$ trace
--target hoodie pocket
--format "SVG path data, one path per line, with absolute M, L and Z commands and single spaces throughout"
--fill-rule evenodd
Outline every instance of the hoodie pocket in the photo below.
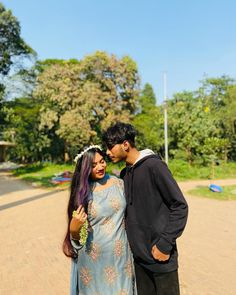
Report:
M 155 261 L 152 256 L 151 251 L 151 246 L 152 248 L 151 241 L 151 228 L 148 226 L 143 225 L 134 223 L 129 223 L 127 227 L 127 233 L 131 249 L 135 259 L 151 264 L 156 262 Z

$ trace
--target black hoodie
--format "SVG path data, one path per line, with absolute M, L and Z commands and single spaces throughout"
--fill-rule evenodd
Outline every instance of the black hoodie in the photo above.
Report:
M 126 229 L 131 249 L 133 253 L 135 262 L 154 272 L 163 273 L 173 271 L 178 269 L 176 240 L 182 233 L 186 224 L 188 211 L 188 207 L 183 195 L 167 166 L 157 155 L 150 155 L 141 159 L 132 166 L 128 166 L 121 171 L 121 178 L 123 178 L 125 187 L 125 193 L 127 201 L 126 218 Z M 170 259 L 165 262 L 161 262 L 153 258 L 151 251 L 153 245 L 156 245 L 159 250 L 166 254 L 170 254 Z

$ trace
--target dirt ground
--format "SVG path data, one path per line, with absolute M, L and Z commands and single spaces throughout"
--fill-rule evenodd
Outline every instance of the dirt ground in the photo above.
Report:
M 0 233 L 1 237 L 0 250 L 0 295 L 69 295 L 70 260 L 62 254 L 61 246 L 66 228 L 66 210 L 68 195 L 68 191 L 59 189 L 50 190 L 35 188 L 16 179 L 6 172 L 0 172 Z M 181 295 L 236 295 L 236 290 L 235 274 L 236 268 L 236 201 L 218 201 L 195 197 L 188 195 L 187 191 L 199 184 L 209 185 L 209 181 L 188 181 L 179 184 L 185 195 L 189 205 L 189 217 L 186 229 L 182 237 L 178 239 L 179 257 L 179 270 L 181 290 Z M 236 179 L 213 182 L 220 185 L 236 184 Z

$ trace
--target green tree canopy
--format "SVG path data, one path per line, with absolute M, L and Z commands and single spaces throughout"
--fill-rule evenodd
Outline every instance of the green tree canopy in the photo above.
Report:
M 12 14 L 11 10 L 6 10 L 2 3 L 0 3 L 0 75 L 7 75 L 9 72 L 12 65 L 16 62 L 16 58 L 21 57 L 25 57 L 35 53 L 30 46 L 26 44 L 24 40 L 21 38 L 20 33 L 21 29 L 18 20 Z
M 140 96 L 138 97 L 139 107 L 139 112 L 134 116 L 133 123 L 138 132 L 137 142 L 137 146 L 142 149 L 147 148 L 147 147 L 151 149 L 156 152 L 160 152 L 162 147 L 164 138 L 163 133 L 163 116 L 161 112 L 161 108 L 156 106 L 156 98 L 153 89 L 149 83 L 145 84 Z
M 37 55 L 25 42 L 20 36 L 21 30 L 20 25 L 17 19 L 13 15 L 10 10 L 6 10 L 2 3 L 0 3 L 0 124 L 0 132 L 3 132 L 7 124 L 6 119 L 8 115 L 8 110 L 5 101 L 7 90 L 7 82 L 9 82 L 8 77 L 11 69 L 19 70 L 21 65 L 23 65 L 25 58 Z M 12 93 L 13 91 L 13 87 L 8 87 L 11 88 Z M 17 83 L 12 84 L 16 85 Z
M 152 87 L 150 84 L 146 83 L 144 86 L 144 87 L 139 98 L 139 102 L 141 109 L 142 113 L 143 112 L 149 111 L 152 108 L 156 106 L 156 97 Z
M 40 107 L 35 100 L 29 97 L 23 97 L 10 101 L 6 102 L 7 108 L 8 110 L 6 119 L 7 125 L 4 131 L 4 138 L 9 141 L 12 141 L 12 136 L 16 145 L 10 152 L 12 159 L 17 160 L 23 162 L 31 162 L 39 160 L 46 158 L 47 149 L 50 145 L 50 140 L 48 136 L 39 131 L 39 111 Z
M 139 78 L 136 64 L 132 59 L 126 56 L 120 59 L 113 55 L 109 56 L 106 52 L 96 52 L 95 54 L 87 56 L 83 60 L 64 63 L 54 63 L 49 66 L 46 66 L 38 78 L 38 84 L 34 93 L 35 98 L 41 106 L 40 113 L 40 122 L 41 129 L 53 130 L 64 141 L 66 149 L 79 148 L 91 142 L 97 142 L 103 128 L 105 128 L 113 122 L 118 120 L 129 121 L 136 108 L 136 100 L 139 84 Z

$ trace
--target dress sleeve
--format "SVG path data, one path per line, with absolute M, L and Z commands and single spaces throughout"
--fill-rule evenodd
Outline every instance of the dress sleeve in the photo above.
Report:
M 79 252 L 77 251 L 79 250 L 83 247 L 82 246 L 78 240 L 72 238 L 71 234 L 70 237 L 70 239 L 72 247 L 74 248 L 75 252 Z
M 118 183 L 119 187 L 123 190 L 121 191 L 124 191 L 124 181 L 122 179 L 118 179 Z
M 111 177 L 114 182 L 119 188 L 124 194 L 124 183 L 123 179 L 120 178 L 115 176 L 111 176 Z

